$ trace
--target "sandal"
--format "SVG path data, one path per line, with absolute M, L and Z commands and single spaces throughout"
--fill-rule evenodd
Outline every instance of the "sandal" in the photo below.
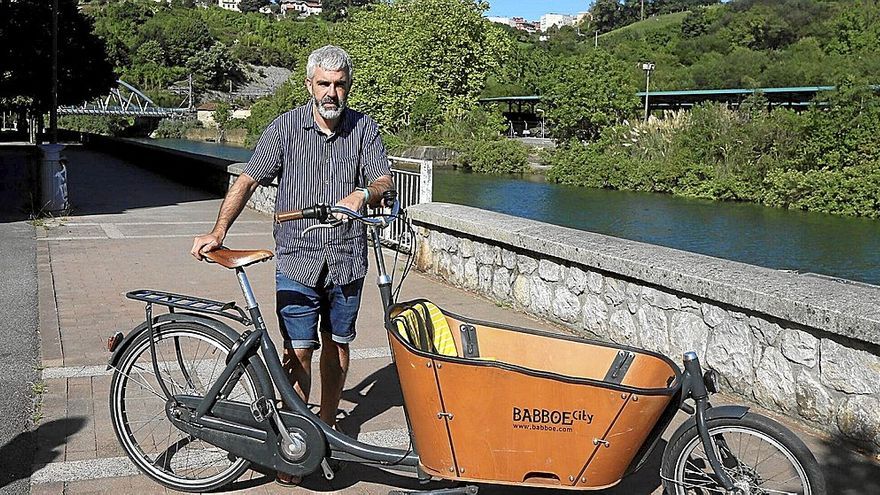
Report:
M 299 486 L 302 481 L 302 477 L 288 474 L 281 472 L 277 472 L 275 480 L 275 483 L 281 486 L 290 487 L 294 487 Z

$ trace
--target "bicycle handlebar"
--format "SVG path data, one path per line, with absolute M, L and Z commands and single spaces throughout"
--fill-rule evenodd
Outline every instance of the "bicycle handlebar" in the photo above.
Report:
M 333 205 L 319 204 L 304 209 L 281 212 L 275 214 L 275 221 L 279 223 L 293 220 L 306 219 L 317 219 L 322 224 L 329 224 L 333 222 L 333 218 L 332 213 L 341 213 L 346 215 L 367 225 L 384 227 L 399 216 L 400 210 L 400 205 L 396 198 L 396 191 L 388 191 L 393 194 L 385 194 L 388 196 L 383 199 L 383 205 L 391 207 L 391 211 L 388 215 L 371 216 L 363 215 L 355 211 L 345 207 Z

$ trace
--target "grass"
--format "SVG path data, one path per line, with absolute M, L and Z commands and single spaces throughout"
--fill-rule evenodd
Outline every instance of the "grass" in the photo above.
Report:
M 655 32 L 664 31 L 680 26 L 682 22 L 689 12 L 685 11 L 662 15 L 648 18 L 603 34 L 598 35 L 600 42 L 616 44 L 627 39 L 638 38 L 642 38 Z
M 32 391 L 34 398 L 34 410 L 31 418 L 34 425 L 38 425 L 43 418 L 42 407 L 42 396 L 48 392 L 47 384 L 41 380 L 32 384 Z

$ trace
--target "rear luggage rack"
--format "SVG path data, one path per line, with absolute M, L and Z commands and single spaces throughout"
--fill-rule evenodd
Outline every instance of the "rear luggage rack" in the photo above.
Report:
M 194 296 L 183 295 L 147 289 L 141 289 L 126 293 L 126 298 L 142 301 L 151 304 L 157 304 L 169 307 L 171 312 L 176 308 L 222 316 L 239 322 L 245 325 L 250 325 L 251 321 L 246 314 L 234 301 L 225 303 Z

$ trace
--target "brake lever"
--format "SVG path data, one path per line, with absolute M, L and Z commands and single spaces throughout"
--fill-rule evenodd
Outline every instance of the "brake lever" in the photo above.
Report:
M 327 223 L 321 223 L 310 226 L 305 229 L 304 230 L 301 235 L 303 237 L 308 233 L 313 230 L 325 228 L 327 229 L 334 228 L 344 223 L 344 220 L 335 219 Z

